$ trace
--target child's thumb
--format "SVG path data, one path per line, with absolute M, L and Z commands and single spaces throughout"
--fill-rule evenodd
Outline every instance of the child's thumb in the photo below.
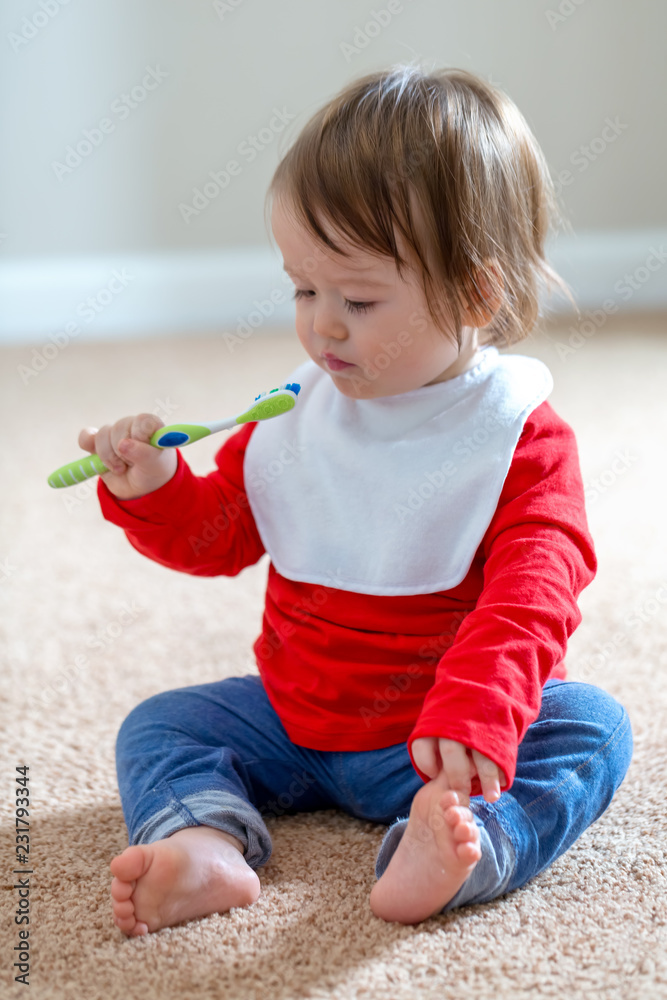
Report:
M 431 737 L 425 737 L 414 740 L 411 748 L 414 761 L 419 769 L 433 779 L 437 776 L 439 769 L 436 751 L 436 739 Z

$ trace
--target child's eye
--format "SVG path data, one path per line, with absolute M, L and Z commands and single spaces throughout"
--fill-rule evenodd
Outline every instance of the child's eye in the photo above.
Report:
M 376 304 L 372 302 L 353 302 L 345 299 L 345 308 L 352 312 L 364 312 L 372 308 Z M 307 290 L 295 289 L 293 296 L 293 299 L 297 300 L 310 294 Z

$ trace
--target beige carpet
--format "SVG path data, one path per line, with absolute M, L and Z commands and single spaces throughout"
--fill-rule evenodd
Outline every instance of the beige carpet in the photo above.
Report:
M 2 452 L 3 532 L 0 547 L 0 597 L 2 610 L 3 840 L 1 995 L 94 1000 L 181 998 L 461 998 L 667 998 L 666 784 L 667 679 L 667 554 L 665 520 L 667 489 L 667 321 L 663 316 L 614 318 L 566 357 L 558 357 L 571 332 L 555 326 L 513 350 L 543 358 L 555 376 L 552 404 L 576 429 L 600 566 L 597 578 L 580 599 L 584 621 L 569 643 L 569 677 L 598 684 L 622 701 L 631 715 L 636 749 L 628 776 L 606 813 L 562 858 L 530 884 L 500 900 L 451 912 L 414 927 L 386 924 L 372 915 L 368 902 L 383 828 L 333 810 L 268 820 L 275 852 L 260 874 L 263 893 L 256 904 L 131 941 L 110 922 L 108 861 L 127 844 L 115 780 L 114 741 L 120 723 L 134 705 L 157 691 L 254 670 L 251 645 L 259 630 L 268 556 L 236 578 L 199 579 L 167 570 L 138 556 L 117 528 L 103 521 L 91 485 L 57 493 L 46 486 L 46 475 L 76 454 L 79 427 L 111 421 L 124 414 L 159 408 L 166 421 L 212 419 L 240 409 L 257 392 L 278 385 L 305 356 L 294 335 L 257 333 L 231 354 L 221 335 L 98 345 L 73 342 L 52 354 L 42 371 L 29 376 L 23 366 L 41 363 L 28 347 L 3 350 L 0 394 L 5 430 Z M 31 795 L 31 986 L 29 992 L 13 982 L 16 892 L 12 886 L 14 767 L 29 764 Z M 207 471 L 222 436 L 187 449 L 187 459 L 200 475 Z

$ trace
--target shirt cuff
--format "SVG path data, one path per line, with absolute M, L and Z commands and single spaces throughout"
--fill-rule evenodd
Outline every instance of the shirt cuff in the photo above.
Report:
M 174 476 L 163 486 L 139 498 L 122 500 L 115 496 L 108 488 L 101 478 L 98 481 L 98 497 L 104 518 L 125 529 L 137 530 L 162 524 L 167 525 L 180 523 L 186 511 L 191 510 L 195 500 L 196 488 L 196 478 L 177 449 L 178 466 Z

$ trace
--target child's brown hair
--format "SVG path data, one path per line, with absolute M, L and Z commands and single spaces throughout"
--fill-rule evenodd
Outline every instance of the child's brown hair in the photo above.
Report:
M 414 66 L 398 65 L 357 79 L 311 117 L 277 167 L 267 193 L 267 204 L 274 195 L 291 207 L 299 223 L 332 252 L 345 255 L 320 226 L 321 219 L 362 251 L 393 257 L 400 276 L 404 266 L 421 269 L 425 297 L 432 320 L 440 330 L 452 322 L 457 342 L 461 346 L 462 302 L 467 302 L 480 314 L 480 342 L 508 346 L 527 336 L 540 316 L 540 288 L 557 286 L 573 301 L 569 288 L 544 259 L 544 244 L 550 228 L 562 221 L 545 158 L 523 116 L 505 94 L 471 73 L 455 68 L 426 72 Z M 399 254 L 394 228 L 398 229 L 414 259 L 406 261 Z

